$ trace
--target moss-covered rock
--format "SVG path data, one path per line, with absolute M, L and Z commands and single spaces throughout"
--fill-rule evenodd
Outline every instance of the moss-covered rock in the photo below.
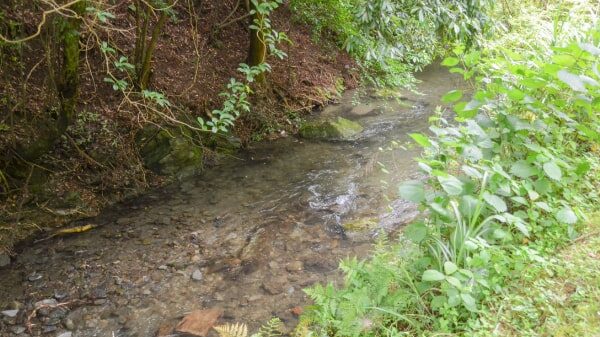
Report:
M 363 129 L 361 125 L 356 122 L 340 117 L 335 118 L 337 119 L 330 119 L 307 122 L 302 125 L 299 130 L 300 136 L 307 139 L 332 140 L 350 140 L 355 138 Z
M 343 228 L 347 231 L 358 232 L 368 231 L 378 227 L 378 223 L 377 219 L 373 218 L 361 218 L 363 219 L 358 219 L 353 221 L 347 222 L 343 224 Z
M 193 141 L 191 134 L 183 130 L 171 128 L 158 128 L 154 126 L 149 126 L 140 131 L 136 137 L 136 143 L 138 146 L 140 154 L 146 167 L 158 174 L 177 177 L 179 179 L 192 175 L 201 171 L 203 164 L 203 152 L 201 147 Z

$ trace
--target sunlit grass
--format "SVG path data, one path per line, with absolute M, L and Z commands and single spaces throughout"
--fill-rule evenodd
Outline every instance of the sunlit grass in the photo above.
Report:
M 527 272 L 507 286 L 507 294 L 504 299 L 492 298 L 489 302 L 490 309 L 482 317 L 484 328 L 472 333 L 477 336 L 545 336 L 568 337 L 574 336 L 589 337 L 600 336 L 600 214 L 596 214 L 589 220 L 589 224 L 580 237 L 550 260 L 547 266 L 540 265 L 532 266 Z

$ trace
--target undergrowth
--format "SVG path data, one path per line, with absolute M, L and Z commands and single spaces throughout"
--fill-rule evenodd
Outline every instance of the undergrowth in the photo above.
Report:
M 417 161 L 424 179 L 406 182 L 399 187 L 400 196 L 419 205 L 426 218 L 407 226 L 399 243 L 382 242 L 368 261 L 347 260 L 340 265 L 347 279 L 342 287 L 318 285 L 305 291 L 316 302 L 302 319 L 303 334 L 326 336 L 425 336 L 429 335 L 516 336 L 593 336 L 597 325 L 597 303 L 585 295 L 597 296 L 599 285 L 593 271 L 598 265 L 579 254 L 575 260 L 555 258 L 557 252 L 578 251 L 577 245 L 566 248 L 584 238 L 586 215 L 598 207 L 600 180 L 600 115 L 600 29 L 584 33 L 560 28 L 571 26 L 562 19 L 554 19 L 553 38 L 528 41 L 529 50 L 511 49 L 515 44 L 465 52 L 465 47 L 456 47 L 443 64 L 476 85 L 472 96 L 455 89 L 441 98 L 457 115 L 451 122 L 441 110 L 431 118 L 430 133 L 410 135 L 425 150 Z M 575 290 L 552 291 L 560 283 L 566 287 L 580 274 Z M 532 286 L 531 293 L 522 289 L 523 284 Z

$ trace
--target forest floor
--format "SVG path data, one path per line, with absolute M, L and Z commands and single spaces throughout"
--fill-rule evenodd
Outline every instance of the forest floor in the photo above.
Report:
M 79 114 L 77 119 L 54 149 L 39 161 L 20 166 L 16 172 L 6 165 L 14 161 L 15 144 L 26 143 L 57 106 L 43 52 L 46 42 L 40 38 L 32 43 L 1 49 L 0 86 L 0 161 L 8 182 L 0 188 L 3 192 L 0 210 L 0 252 L 10 253 L 14 244 L 42 231 L 48 231 L 79 218 L 94 216 L 105 206 L 165 183 L 169 180 L 156 175 L 143 167 L 134 142 L 135 134 L 147 123 L 160 123 L 156 118 L 128 106 L 121 94 L 112 90 L 111 85 L 104 83 L 103 57 L 97 46 L 87 49 L 82 67 Z M 153 61 L 151 89 L 164 93 L 173 104 L 192 116 L 205 116 L 207 112 L 219 107 L 222 102 L 219 96 L 231 77 L 240 77 L 236 67 L 245 60 L 248 44 L 248 21 L 241 20 L 220 29 L 216 29 L 235 7 L 235 0 L 219 2 L 204 2 L 182 1 L 176 6 L 176 20 L 169 21 L 158 43 Z M 269 59 L 273 71 L 268 76 L 268 87 L 254 94 L 252 114 L 240 119 L 233 133 L 243 145 L 262 139 L 273 139 L 293 133 L 303 115 L 326 104 L 342 90 L 357 86 L 357 66 L 348 55 L 324 41 L 315 42 L 311 37 L 310 28 L 294 20 L 289 9 L 284 6 L 276 11 L 272 18 L 275 29 L 288 35 L 293 43 L 281 47 L 289 56 L 283 60 Z M 134 43 L 133 20 L 127 12 L 127 1 L 110 8 L 116 17 L 112 22 L 114 30 L 103 37 L 112 41 L 124 55 L 130 54 Z M 0 5 L 0 13 L 27 33 L 34 31 L 39 16 L 25 5 L 15 6 L 10 4 Z M 204 161 L 209 166 L 215 163 L 218 154 L 206 148 Z M 233 17 L 245 15 L 239 8 Z M 83 41 L 91 41 L 91 36 L 84 36 Z

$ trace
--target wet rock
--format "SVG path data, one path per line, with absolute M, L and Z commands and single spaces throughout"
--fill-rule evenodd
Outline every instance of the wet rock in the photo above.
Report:
M 39 274 L 36 272 L 33 273 L 27 277 L 28 281 L 33 282 L 37 281 L 41 279 L 42 279 L 43 275 Z
M 65 318 L 62 323 L 65 329 L 72 331 L 75 330 L 75 325 L 72 319 L 68 318 Z
M 350 140 L 355 138 L 363 129 L 361 125 L 353 121 L 340 117 L 336 119 L 329 119 L 318 121 L 304 123 L 300 128 L 298 133 L 304 138 L 318 140 Z
M 286 265 L 286 270 L 289 272 L 296 272 L 301 271 L 304 269 L 304 265 L 302 261 L 293 261 L 295 262 L 291 262 Z
M 164 277 L 163 273 L 159 271 L 156 271 L 152 273 L 150 277 L 154 282 L 161 282 Z
M 34 304 L 35 309 L 39 309 L 45 307 L 49 307 L 56 306 L 58 303 L 56 299 L 52 298 L 50 299 L 46 299 L 39 301 Z
M 369 116 L 377 115 L 380 111 L 379 106 L 377 103 L 373 103 L 369 104 L 360 104 L 354 107 L 350 110 L 348 114 L 352 116 L 358 117 Z
M 203 279 L 203 273 L 198 269 L 196 269 L 192 274 L 191 276 L 192 280 L 197 281 L 202 281 Z
M 373 229 L 377 227 L 378 223 L 376 219 L 368 218 L 362 218 L 364 219 L 359 219 L 357 220 L 344 223 L 342 227 L 347 231 L 358 231 L 356 232 L 367 231 Z
M 180 179 L 195 174 L 201 170 L 203 163 L 203 152 L 201 147 L 194 143 L 190 133 L 182 129 L 176 128 L 159 128 L 155 126 L 150 126 L 145 128 L 137 134 L 135 140 L 145 165 L 156 173 L 162 175 L 175 176 Z
M 262 283 L 262 287 L 268 294 L 273 295 L 277 295 L 283 293 L 286 289 L 287 284 L 288 286 L 288 281 L 287 277 L 283 276 L 281 277 L 275 277 L 269 278 Z
M 14 309 L 16 310 L 6 310 L 1 312 L 2 315 L 6 317 L 12 318 L 16 317 L 19 311 L 20 310 Z
M 11 261 L 9 256 L 6 254 L 2 253 L 1 255 L 0 253 L 0 268 L 5 267 L 9 265 Z
M 215 325 L 217 321 L 224 313 L 222 309 L 218 308 L 212 308 L 214 309 L 201 310 L 197 310 L 184 317 L 181 322 L 180 321 L 175 330 L 180 333 L 190 334 L 196 336 L 201 337 L 205 337 L 213 326 Z
M 26 331 L 26 328 L 22 326 L 14 326 L 10 328 L 13 333 L 18 335 L 21 334 Z

